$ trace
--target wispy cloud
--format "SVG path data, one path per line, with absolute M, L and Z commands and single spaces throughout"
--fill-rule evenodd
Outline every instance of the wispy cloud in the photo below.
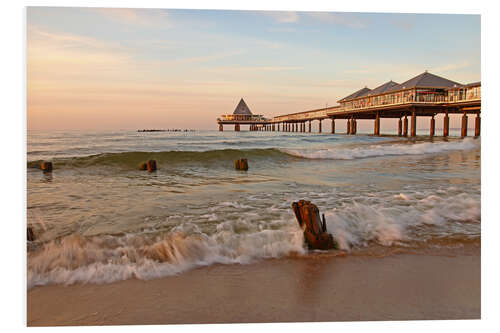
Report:
M 264 11 L 263 14 L 272 18 L 277 22 L 280 23 L 294 23 L 298 21 L 299 20 L 299 16 L 296 12 L 292 11 Z
M 431 69 L 431 71 L 438 72 L 444 72 L 455 71 L 457 70 L 466 68 L 470 66 L 471 64 L 467 61 L 464 61 L 460 62 L 447 64 L 440 66 L 435 67 Z
M 279 32 L 288 33 L 295 32 L 296 30 L 295 28 L 291 27 L 287 26 L 289 27 L 273 27 L 266 29 L 270 32 Z
M 405 30 L 406 31 L 410 31 L 414 29 L 415 23 L 411 21 L 407 18 L 405 19 L 399 18 L 395 18 L 391 20 L 389 22 L 397 28 Z
M 193 57 L 189 57 L 168 61 L 161 61 L 160 64 L 173 65 L 187 64 L 204 63 L 225 58 L 229 58 L 247 53 L 245 50 L 232 50 L 230 51 L 223 52 L 202 56 Z
M 97 49 L 107 49 L 120 47 L 120 44 L 107 41 L 106 42 L 90 37 L 66 33 L 54 32 L 47 31 L 35 26 L 28 26 L 28 45 L 38 45 L 42 43 L 47 46 L 62 48 L 74 48 Z
M 362 20 L 354 15 L 349 13 L 343 13 L 321 12 L 310 12 L 306 13 L 303 13 L 314 19 L 321 22 L 345 26 L 351 28 L 361 29 L 366 27 L 366 22 Z
M 168 16 L 166 10 L 150 9 L 117 8 L 91 8 L 90 10 L 98 13 L 107 18 L 127 24 L 130 24 L 148 27 L 162 26 L 163 27 L 170 27 L 172 23 Z
M 217 67 L 213 67 L 213 71 L 235 72 L 273 72 L 294 71 L 301 70 L 303 67 L 293 66 L 221 66 Z

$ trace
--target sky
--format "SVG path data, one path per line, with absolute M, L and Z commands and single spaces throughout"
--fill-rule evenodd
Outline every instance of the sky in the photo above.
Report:
M 216 118 L 223 114 L 231 114 L 242 96 L 254 114 L 262 114 L 267 117 L 336 105 L 338 100 L 363 87 L 373 88 L 390 80 L 401 83 L 425 71 L 462 83 L 481 81 L 480 50 L 481 21 L 479 15 L 347 13 L 325 12 L 239 11 L 46 7 L 27 7 L 27 130 L 109 130 L 155 128 L 217 129 Z M 373 124 L 362 122 L 361 127 L 373 128 Z M 429 124 L 417 123 L 425 128 Z

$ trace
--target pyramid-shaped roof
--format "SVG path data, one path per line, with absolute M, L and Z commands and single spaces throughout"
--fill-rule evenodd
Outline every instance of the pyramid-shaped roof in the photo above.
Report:
M 240 101 L 238 104 L 233 113 L 235 115 L 252 115 L 251 111 L 250 110 L 243 99 L 242 97 Z
M 364 86 L 364 88 L 363 88 L 340 100 L 339 102 L 342 101 L 354 99 L 359 97 L 370 92 L 372 90 Z
M 391 80 L 373 89 L 364 95 L 369 96 L 371 96 L 381 94 L 392 89 L 394 87 L 399 85 L 399 84 Z M 361 97 L 363 96 L 358 96 Z
M 426 71 L 425 72 L 411 79 L 406 81 L 387 90 L 387 91 L 391 91 L 407 89 L 412 88 L 450 88 L 456 86 L 460 86 L 461 84 L 430 73 Z

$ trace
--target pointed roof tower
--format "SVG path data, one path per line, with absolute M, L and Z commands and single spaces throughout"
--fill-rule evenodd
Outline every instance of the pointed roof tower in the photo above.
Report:
M 240 101 L 238 104 L 233 113 L 233 115 L 252 115 L 251 111 L 250 110 L 242 97 Z

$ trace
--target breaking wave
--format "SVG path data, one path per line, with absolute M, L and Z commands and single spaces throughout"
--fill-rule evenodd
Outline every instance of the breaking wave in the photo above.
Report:
M 449 142 L 437 142 L 435 143 L 427 142 L 411 144 L 381 144 L 377 145 L 361 146 L 350 148 L 338 148 L 318 149 L 314 150 L 310 149 L 280 149 L 284 152 L 293 156 L 311 159 L 324 159 L 347 160 L 373 157 L 397 155 L 419 155 L 435 153 L 441 153 L 449 151 L 468 150 L 479 148 L 480 144 L 479 140 L 467 138 L 462 140 Z
M 154 158 L 160 164 L 167 164 L 171 165 L 188 163 L 203 164 L 217 163 L 221 161 L 232 161 L 243 157 L 255 160 L 263 159 L 280 160 L 293 158 L 345 160 L 394 155 L 418 155 L 436 153 L 441 153 L 449 151 L 468 150 L 480 147 L 480 141 L 472 138 L 467 138 L 462 140 L 432 143 L 428 142 L 419 143 L 360 145 L 350 148 L 342 148 L 336 147 L 325 149 L 310 148 L 306 149 L 276 148 L 252 149 L 226 149 L 202 151 L 179 151 L 145 152 L 140 151 L 113 153 L 104 153 L 86 156 L 73 157 L 53 158 L 54 168 L 66 168 L 100 166 L 114 166 L 132 169 L 136 169 L 140 163 Z M 42 160 L 28 161 L 27 167 L 32 168 L 40 168 Z
M 294 224 L 279 230 L 266 230 L 238 235 L 231 226 L 223 223 L 218 226 L 216 233 L 210 236 L 199 231 L 196 226 L 188 224 L 169 233 L 155 236 L 136 235 L 116 236 L 107 235 L 90 237 L 72 235 L 47 243 L 38 251 L 28 254 L 28 289 L 38 285 L 85 283 L 106 283 L 133 278 L 145 280 L 173 275 L 198 267 L 216 264 L 247 264 L 259 259 L 283 257 L 287 255 L 304 253 L 302 232 L 298 226 Z
M 160 233 L 153 231 L 122 235 L 102 235 L 87 237 L 74 234 L 47 242 L 36 249 L 28 252 L 28 288 L 49 284 L 106 283 L 133 278 L 146 280 L 174 275 L 198 267 L 216 264 L 246 264 L 263 259 L 306 254 L 303 235 L 287 202 L 280 209 L 284 210 L 280 217 L 267 222 L 251 219 L 249 213 L 241 212 L 241 204 L 224 201 L 219 207 L 232 207 L 240 212 L 242 218 L 216 223 L 213 232 L 201 231 L 196 223 L 184 222 L 168 232 Z M 481 208 L 479 195 L 463 193 L 446 196 L 431 192 L 424 194 L 409 193 L 389 196 L 371 204 L 354 201 L 345 202 L 333 209 L 326 209 L 319 204 L 320 211 L 325 212 L 328 231 L 333 234 L 341 249 L 350 252 L 367 249 L 374 245 L 385 247 L 426 247 L 428 242 L 443 240 L 454 244 L 480 239 Z M 214 220 L 214 213 L 209 213 L 205 217 Z

